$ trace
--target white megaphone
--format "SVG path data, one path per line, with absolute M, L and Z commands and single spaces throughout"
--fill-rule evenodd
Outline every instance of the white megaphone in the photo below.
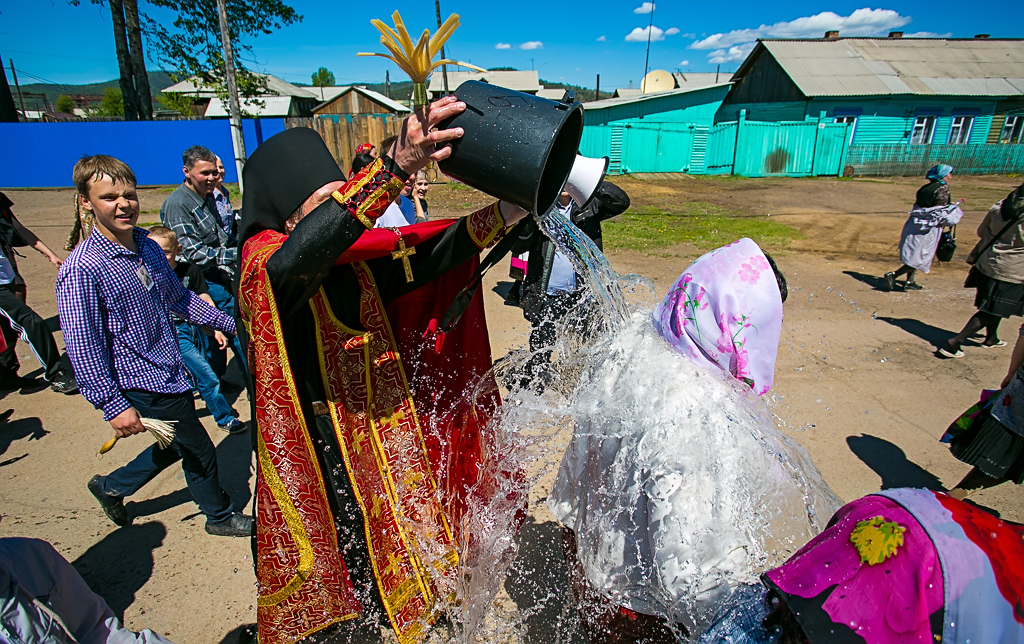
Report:
M 581 209 L 587 206 L 595 194 L 607 171 L 609 164 L 609 157 L 590 158 L 577 154 L 564 188 Z

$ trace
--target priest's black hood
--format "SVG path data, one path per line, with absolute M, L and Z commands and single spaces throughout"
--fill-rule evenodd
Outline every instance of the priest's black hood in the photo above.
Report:
M 310 128 L 299 127 L 288 129 L 269 138 L 255 150 L 246 163 L 243 170 L 244 191 L 238 241 L 240 258 L 242 246 L 249 238 L 267 229 L 283 232 L 286 219 L 314 192 L 326 184 L 347 179 L 318 133 Z

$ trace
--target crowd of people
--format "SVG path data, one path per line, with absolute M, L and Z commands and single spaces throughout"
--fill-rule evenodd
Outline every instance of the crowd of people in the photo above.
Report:
M 470 505 L 493 497 L 499 481 L 524 481 L 519 472 L 497 469 L 487 450 L 488 424 L 500 407 L 482 299 L 466 289 L 479 279 L 481 252 L 507 248 L 521 261 L 511 299 L 532 324 L 530 365 L 517 376 L 532 384 L 546 380 L 557 321 L 587 297 L 572 264 L 521 207 L 500 200 L 458 219 L 428 217 L 426 165 L 446 159 L 462 128 L 438 128 L 467 105 L 448 96 L 409 116 L 393 140 L 359 146 L 347 177 L 315 130 L 294 127 L 268 139 L 247 159 L 242 210 L 233 209 L 220 158 L 201 145 L 183 151 L 183 182 L 163 201 L 160 227 L 140 228 L 136 178 L 128 164 L 107 155 L 84 156 L 75 166 L 76 216 L 70 255 L 63 261 L 14 218 L 10 201 L 0 194 L 0 326 L 9 349 L 0 354 L 0 384 L 27 388 L 12 349 L 17 336 L 30 343 L 54 392 L 83 394 L 122 439 L 169 424 L 174 440 L 146 447 L 127 465 L 89 480 L 86 487 L 115 526 L 132 523 L 123 501 L 177 461 L 210 535 L 252 538 L 258 597 L 256 633 L 259 642 L 382 642 L 421 642 L 443 614 L 467 551 Z M 975 490 L 1024 477 L 1024 326 L 1001 389 L 950 426 L 951 452 L 974 468 L 950 493 L 894 489 L 839 506 L 804 453 L 781 435 L 759 401 L 772 386 L 788 285 L 773 258 L 746 238 L 697 259 L 637 331 L 643 349 L 610 346 L 609 358 L 631 351 L 670 366 L 659 375 L 638 359 L 594 389 L 593 416 L 579 419 L 547 503 L 562 524 L 570 594 L 584 606 L 583 629 L 590 642 L 866 642 L 1024 642 L 1022 605 L 1024 530 L 963 502 Z M 28 641 L 165 642 L 155 632 L 130 633 L 46 542 L 3 538 L 0 557 L 0 626 Z M 1023 184 L 988 212 L 971 259 L 979 313 L 939 353 L 961 357 L 960 344 L 985 327 L 984 346 L 1003 346 L 996 333 L 1000 318 L 1024 314 Z M 947 187 L 952 167 L 933 167 L 904 230 L 900 269 L 884 275 L 888 289 L 918 290 L 916 270 L 928 271 L 944 228 L 960 221 Z M 221 430 L 251 434 L 257 464 L 252 516 L 236 506 L 220 486 L 215 446 L 195 411 L 197 391 Z M 63 364 L 47 325 L 27 307 L 12 248 L 31 245 L 57 267 L 56 296 L 69 365 Z M 606 180 L 585 205 L 563 192 L 553 209 L 601 246 L 601 222 L 628 209 L 629 195 Z M 641 400 L 622 398 L 632 410 L 657 400 L 665 420 L 657 428 L 619 416 L 597 400 L 639 382 L 648 383 Z M 220 390 L 231 351 L 247 382 L 252 421 L 242 423 Z M 788 539 L 795 546 L 784 563 L 759 555 Z M 496 496 L 524 507 L 526 490 Z

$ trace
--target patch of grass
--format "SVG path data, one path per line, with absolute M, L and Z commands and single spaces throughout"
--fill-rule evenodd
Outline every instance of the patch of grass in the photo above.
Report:
M 619 217 L 603 224 L 603 237 L 605 248 L 615 250 L 621 249 L 656 254 L 678 244 L 690 244 L 702 251 L 710 250 L 732 242 L 743 237 L 749 237 L 760 245 L 775 248 L 784 247 L 790 239 L 803 238 L 802 234 L 795 229 L 762 216 L 753 217 L 737 216 L 712 203 L 694 202 L 681 206 L 681 212 L 667 213 L 659 209 L 650 207 L 629 210 Z

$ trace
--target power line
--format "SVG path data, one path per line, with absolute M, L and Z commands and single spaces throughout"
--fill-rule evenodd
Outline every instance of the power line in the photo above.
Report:
M 5 49 L 4 51 L 11 53 L 16 53 L 29 55 L 49 57 L 82 60 L 88 60 L 106 62 L 111 62 L 111 59 L 107 58 L 94 58 L 79 56 L 52 54 Z

